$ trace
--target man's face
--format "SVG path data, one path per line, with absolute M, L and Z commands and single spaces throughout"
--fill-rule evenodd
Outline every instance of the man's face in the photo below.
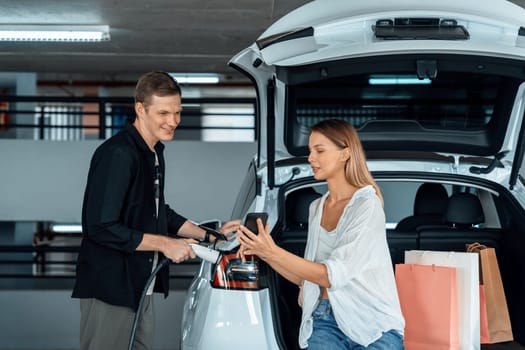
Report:
M 134 124 L 151 149 L 158 141 L 169 141 L 173 139 L 175 129 L 179 124 L 181 120 L 181 112 L 182 108 L 180 95 L 170 95 L 162 97 L 153 95 L 148 104 L 137 102 L 135 108 L 137 118 Z

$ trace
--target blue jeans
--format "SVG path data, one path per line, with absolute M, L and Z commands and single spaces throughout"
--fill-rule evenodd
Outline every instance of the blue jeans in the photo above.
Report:
M 317 307 L 312 314 L 313 320 L 313 332 L 308 341 L 308 350 L 360 350 L 364 349 L 373 350 L 404 350 L 403 338 L 396 330 L 390 330 L 384 333 L 378 340 L 366 347 L 359 345 L 346 336 L 339 328 L 334 317 L 329 301 L 326 299 L 320 299 Z

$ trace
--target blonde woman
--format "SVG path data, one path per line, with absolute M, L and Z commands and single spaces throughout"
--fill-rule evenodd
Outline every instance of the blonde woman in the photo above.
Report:
M 404 319 L 401 313 L 386 236 L 382 194 L 368 170 L 363 149 L 357 133 L 353 126 L 341 120 L 325 120 L 312 127 L 309 139 L 309 160 L 315 180 L 327 181 L 328 192 L 310 205 L 308 235 L 304 259 L 277 246 L 269 234 L 269 227 L 258 222 L 259 235 L 255 235 L 243 225 L 238 236 L 241 246 L 239 256 L 256 254 L 285 278 L 302 287 L 302 318 L 299 335 L 299 346 L 310 350 L 355 349 L 393 350 L 404 349 L 403 344 Z

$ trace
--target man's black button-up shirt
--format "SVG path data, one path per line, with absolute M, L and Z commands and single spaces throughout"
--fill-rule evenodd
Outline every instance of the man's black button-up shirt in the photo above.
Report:
M 106 141 L 97 148 L 91 161 L 82 209 L 82 218 L 83 238 L 78 259 L 76 281 L 73 292 L 73 298 L 96 298 L 110 304 L 132 307 L 136 311 L 142 291 L 151 272 L 153 252 L 140 252 L 135 250 L 142 240 L 144 233 L 154 233 L 162 235 L 175 235 L 186 220 L 165 204 L 164 193 L 164 183 L 165 163 L 163 153 L 164 145 L 159 141 L 155 146 L 155 154 L 151 151 L 132 123 L 127 123 L 121 131 Z M 157 274 L 155 290 L 168 294 L 168 268 L 166 267 Z M 158 219 L 156 215 L 155 192 L 154 182 L 156 174 L 155 163 L 156 152 L 159 160 L 160 182 Z

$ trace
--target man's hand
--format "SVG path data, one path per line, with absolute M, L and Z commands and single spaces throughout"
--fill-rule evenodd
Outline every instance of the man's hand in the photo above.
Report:
M 181 226 L 181 227 L 177 233 L 178 236 L 192 238 L 204 241 L 207 236 L 210 242 L 213 243 L 217 239 L 214 235 L 210 233 L 206 234 L 207 229 L 188 220 Z M 218 231 L 226 236 L 227 239 L 234 235 L 238 228 L 241 221 L 231 221 L 224 223 Z
M 229 221 L 224 223 L 219 229 L 219 231 L 225 235 L 228 240 L 232 237 L 234 237 L 240 227 L 240 220 L 232 220 L 234 221 Z
M 181 239 L 167 238 L 164 249 L 163 248 L 162 252 L 165 256 L 173 262 L 180 263 L 186 260 L 196 258 L 195 253 L 189 243 L 199 243 L 193 239 Z

